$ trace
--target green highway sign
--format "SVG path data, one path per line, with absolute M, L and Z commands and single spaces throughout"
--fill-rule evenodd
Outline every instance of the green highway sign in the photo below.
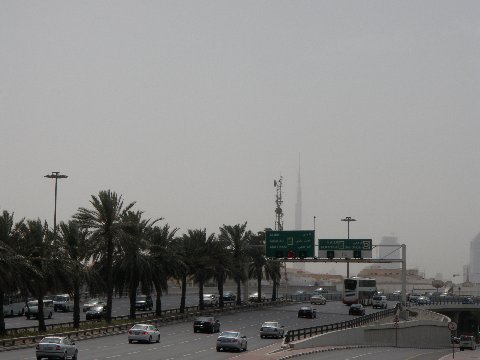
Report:
M 319 239 L 319 250 L 372 250 L 372 239 Z
M 286 258 L 290 257 L 297 258 L 301 258 L 314 257 L 315 251 L 315 238 L 313 230 L 294 230 L 290 231 L 265 231 L 266 257 L 275 258 Z

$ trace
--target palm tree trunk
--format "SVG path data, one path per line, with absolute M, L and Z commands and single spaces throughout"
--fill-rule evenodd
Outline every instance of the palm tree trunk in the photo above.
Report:
M 110 325 L 112 318 L 113 293 L 113 240 L 111 235 L 109 233 L 107 243 L 107 280 L 107 307 L 106 320 Z
M 199 288 L 199 302 L 200 310 L 204 310 L 204 303 L 203 299 L 204 289 L 204 281 L 202 280 L 198 282 Z
M 73 319 L 74 323 L 73 327 L 75 328 L 79 328 L 80 324 L 80 289 L 79 282 L 75 280 L 73 299 L 74 297 L 74 308 Z
M 259 274 L 257 271 L 257 287 L 258 297 L 258 301 L 260 302 L 262 301 L 261 292 L 261 279 L 262 281 L 261 270 Z
M 187 280 L 187 276 L 185 275 L 183 275 L 181 281 L 181 298 L 180 309 L 180 313 L 184 313 L 185 309 L 186 290 Z
M 0 336 L 2 336 L 6 335 L 6 329 L 4 316 L 3 307 L 5 296 L 3 289 L 0 286 L 0 305 L 1 309 L 0 314 Z
M 162 290 L 161 285 L 157 282 L 154 283 L 154 284 L 156 292 L 155 314 L 157 316 L 161 316 L 162 310 L 162 300 L 161 302 Z
M 44 303 L 43 305 L 44 296 L 42 291 L 41 290 L 38 296 L 38 311 L 37 316 L 39 328 L 39 332 L 45 332 L 46 330 L 46 328 L 44 316 Z
M 275 277 L 273 280 L 272 297 L 271 296 L 272 301 L 276 301 L 277 285 L 277 280 Z
M 236 280 L 237 288 L 237 299 L 236 303 L 237 305 L 241 305 L 242 301 L 241 303 L 241 282 L 238 278 L 238 280 Z
M 136 284 L 131 285 L 129 289 L 129 301 L 130 307 L 129 318 L 131 319 L 135 319 L 136 317 L 136 310 L 135 306 L 136 302 L 136 290 L 138 286 L 138 283 L 134 283 Z
M 223 295 L 224 289 L 224 279 L 223 273 L 219 278 L 217 286 L 219 294 L 220 299 L 219 300 L 219 307 L 222 308 L 224 307 Z

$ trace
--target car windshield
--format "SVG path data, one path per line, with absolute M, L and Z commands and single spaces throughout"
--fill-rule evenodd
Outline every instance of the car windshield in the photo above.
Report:
M 135 330 L 146 330 L 148 329 L 148 325 L 135 325 L 130 329 Z
M 472 338 L 469 336 L 461 336 L 460 339 L 460 341 L 468 341 Z
M 213 321 L 213 318 L 205 317 L 202 317 L 198 318 L 194 321 L 199 321 L 206 322 Z
M 54 297 L 53 300 L 56 301 L 65 302 L 67 301 L 67 297 L 65 296 L 60 296 L 58 295 Z
M 57 344 L 61 343 L 61 338 L 47 337 L 48 338 L 43 338 L 41 341 L 41 343 L 52 343 Z
M 95 306 L 94 308 L 93 306 L 91 310 L 96 311 L 101 311 L 103 310 L 103 306 Z
M 239 336 L 239 333 L 237 332 L 222 332 L 220 336 L 223 337 L 231 338 L 235 338 Z
M 352 304 L 351 307 L 354 308 L 360 308 L 361 306 L 361 304 Z
M 261 326 L 264 327 L 278 327 L 278 323 L 274 322 L 266 322 Z
M 206 299 L 212 298 L 215 296 L 211 295 L 207 295 L 209 294 L 203 296 L 205 300 Z
M 312 308 L 308 307 L 301 307 L 301 310 L 309 310 Z
M 142 295 L 141 296 L 137 296 L 137 301 L 146 301 L 146 296 Z

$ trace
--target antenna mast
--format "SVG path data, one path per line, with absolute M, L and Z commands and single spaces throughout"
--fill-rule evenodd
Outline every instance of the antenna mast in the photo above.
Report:
M 283 230 L 283 211 L 281 207 L 283 202 L 282 197 L 282 184 L 283 178 L 281 175 L 278 180 L 274 180 L 274 186 L 276 189 L 276 197 L 275 204 L 276 202 L 275 217 L 275 230 L 279 230 L 279 231 Z

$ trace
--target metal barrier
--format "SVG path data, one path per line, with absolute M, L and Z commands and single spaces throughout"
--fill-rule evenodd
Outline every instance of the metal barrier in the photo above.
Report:
M 356 327 L 364 325 L 375 321 L 379 319 L 394 315 L 396 311 L 396 308 L 392 308 L 390 309 L 384 310 L 350 320 L 342 322 L 331 324 L 293 330 L 288 331 L 285 337 L 285 343 L 310 337 L 329 332 L 330 331 L 342 330 Z

